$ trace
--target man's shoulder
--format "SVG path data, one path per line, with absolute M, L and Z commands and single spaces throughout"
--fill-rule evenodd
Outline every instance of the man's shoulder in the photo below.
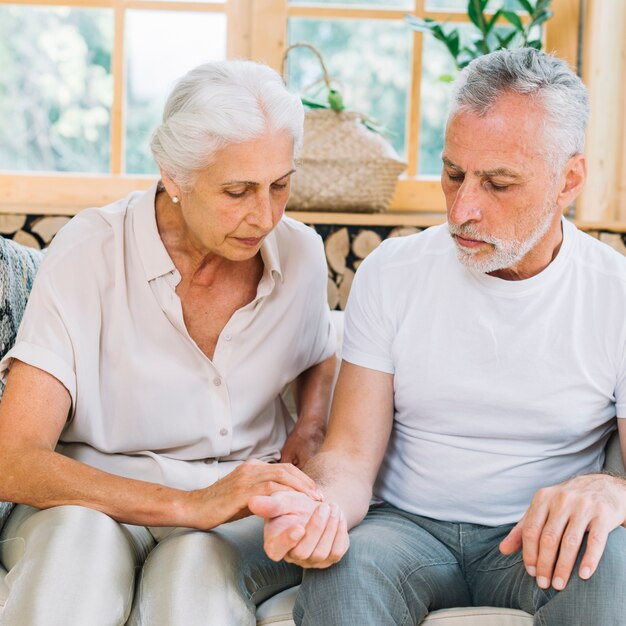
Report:
M 626 286 L 626 256 L 616 248 L 624 248 L 620 234 L 610 235 L 611 240 L 602 241 L 574 227 L 578 244 L 575 260 L 582 270 L 592 276 L 605 277 L 613 277 L 616 281 L 621 282 Z

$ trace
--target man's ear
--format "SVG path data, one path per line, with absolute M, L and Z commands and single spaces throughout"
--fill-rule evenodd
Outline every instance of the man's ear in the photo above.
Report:
M 576 154 L 570 158 L 563 170 L 559 180 L 560 187 L 558 191 L 557 204 L 562 212 L 571 205 L 582 190 L 587 177 L 587 165 L 585 156 L 582 154 Z
M 160 169 L 161 180 L 166 191 L 170 198 L 175 196 L 180 198 L 180 189 L 164 171 Z

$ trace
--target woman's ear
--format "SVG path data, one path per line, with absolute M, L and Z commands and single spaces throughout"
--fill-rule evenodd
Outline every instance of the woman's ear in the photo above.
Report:
M 561 177 L 561 186 L 558 192 L 557 203 L 562 211 L 569 207 L 580 193 L 585 183 L 587 175 L 587 168 L 586 159 L 583 154 L 576 154 L 570 158 L 563 170 Z
M 171 199 L 176 198 L 180 199 L 180 189 L 164 171 L 160 168 L 161 180 L 167 193 Z

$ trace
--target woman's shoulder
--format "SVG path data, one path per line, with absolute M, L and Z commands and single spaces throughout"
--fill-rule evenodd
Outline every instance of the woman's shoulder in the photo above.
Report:
M 46 253 L 40 272 L 47 273 L 71 272 L 72 274 L 93 271 L 96 260 L 110 258 L 111 249 L 118 238 L 124 236 L 125 222 L 128 209 L 134 194 L 103 207 L 84 209 L 70 220 L 55 236 Z

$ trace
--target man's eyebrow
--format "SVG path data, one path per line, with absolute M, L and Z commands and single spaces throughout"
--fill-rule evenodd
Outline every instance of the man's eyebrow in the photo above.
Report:
M 477 176 L 482 177 L 504 177 L 518 179 L 520 178 L 520 175 L 512 170 L 507 168 L 501 167 L 490 170 L 479 170 L 473 173 Z
M 219 186 L 223 187 L 240 184 L 240 185 L 251 186 L 258 186 L 259 183 L 255 181 L 239 180 L 233 180 L 229 181 L 226 181 Z M 294 173 L 297 170 L 293 169 L 276 179 L 273 183 L 280 181 Z
M 500 167 L 488 170 L 478 170 L 472 173 L 476 176 L 481 177 L 504 177 L 517 179 L 521 178 L 519 174 L 514 171 L 504 167 Z M 463 172 L 462 168 L 451 161 L 446 157 L 442 155 L 442 160 L 445 166 L 460 172 Z
M 455 170 L 462 171 L 462 170 L 459 166 L 455 164 L 446 157 L 442 155 L 442 160 L 445 166 Z

